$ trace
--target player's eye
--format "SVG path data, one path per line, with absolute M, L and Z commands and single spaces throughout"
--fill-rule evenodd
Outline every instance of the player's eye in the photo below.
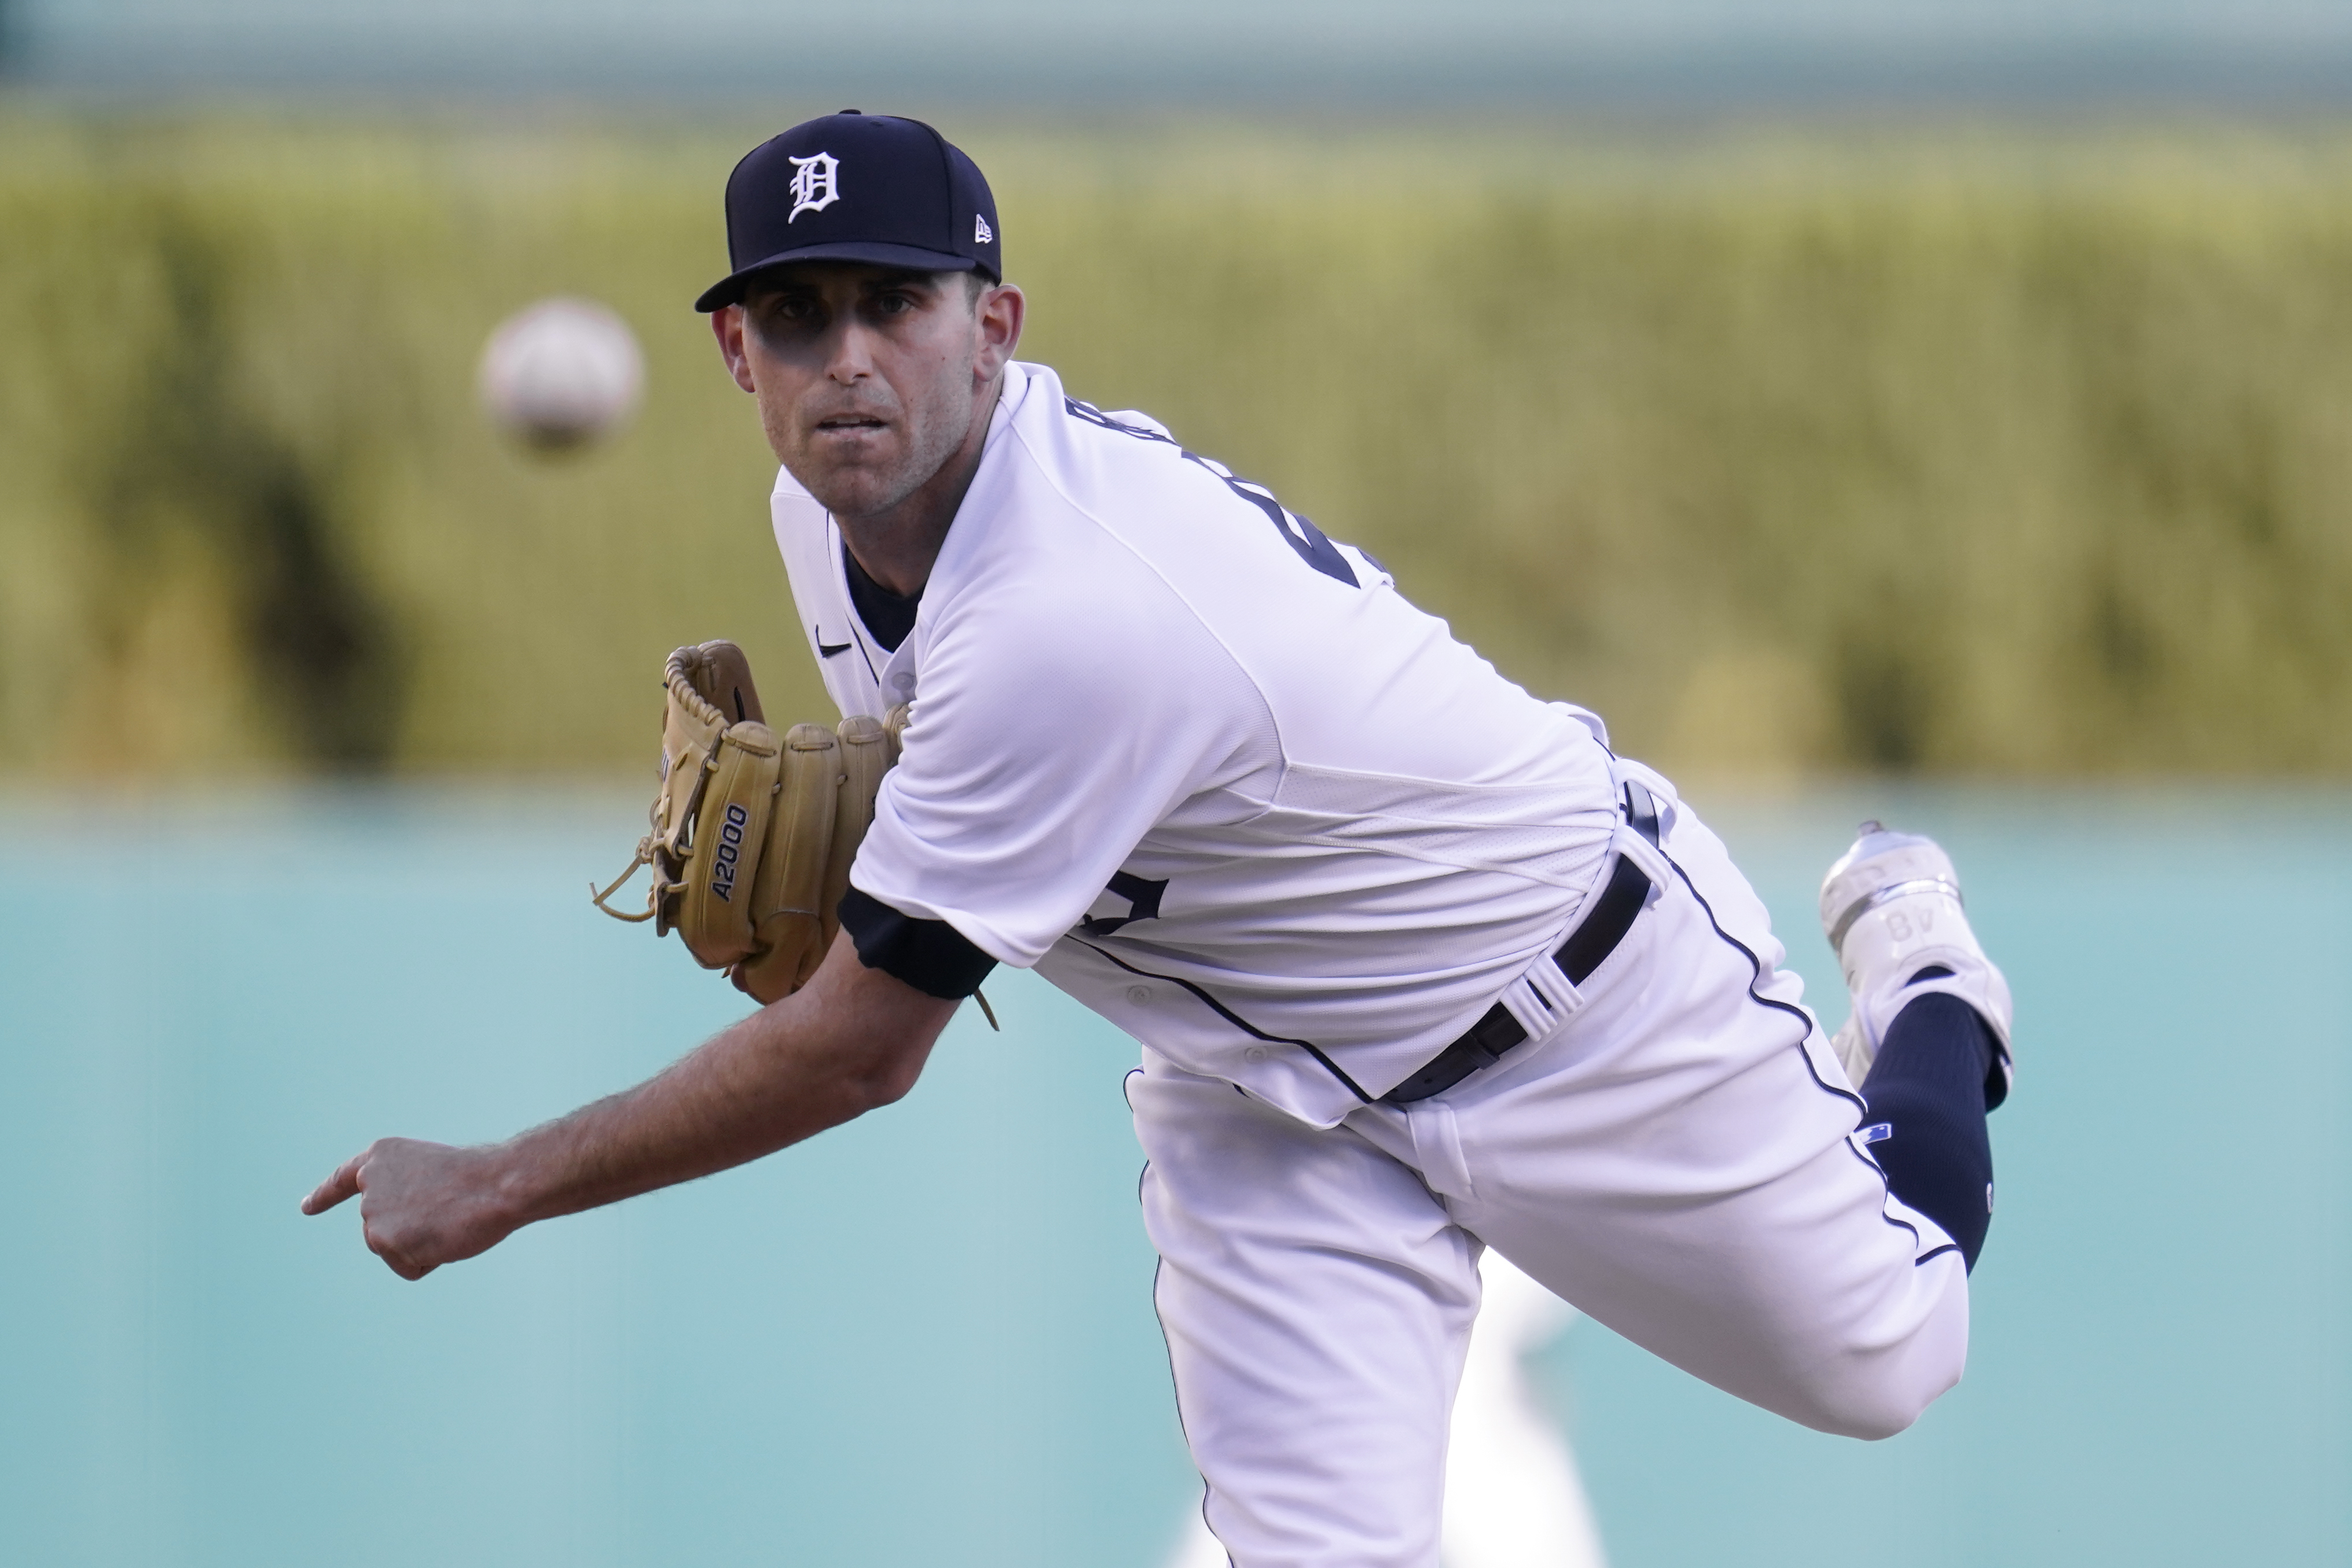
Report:
M 806 294 L 772 294 L 759 303 L 752 312 L 761 329 L 803 328 L 821 315 L 821 303 L 814 298 Z

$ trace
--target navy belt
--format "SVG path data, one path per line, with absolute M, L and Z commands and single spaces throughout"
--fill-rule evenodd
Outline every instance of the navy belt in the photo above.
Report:
M 1581 985 L 1618 946 L 1647 903 L 1653 887 L 1650 877 L 1622 853 L 1615 857 L 1608 880 L 1591 909 L 1554 955 L 1554 961 L 1572 985 Z M 1528 1031 L 1499 1001 L 1458 1038 L 1381 1098 L 1381 1103 L 1405 1104 L 1437 1094 L 1494 1061 L 1526 1040 Z M 1657 810 L 1653 798 L 1641 784 L 1628 780 L 1622 805 L 1629 824 L 1654 846 L 1660 840 Z

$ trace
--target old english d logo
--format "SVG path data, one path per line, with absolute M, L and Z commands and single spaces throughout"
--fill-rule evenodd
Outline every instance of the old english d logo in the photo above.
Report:
M 822 211 L 838 199 L 837 179 L 838 161 L 827 153 L 822 152 L 809 158 L 789 157 L 795 171 L 788 185 L 795 203 L 787 218 L 788 225 L 804 212 Z

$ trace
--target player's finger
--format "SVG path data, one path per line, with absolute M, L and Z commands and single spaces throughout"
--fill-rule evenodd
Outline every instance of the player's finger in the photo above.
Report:
M 328 1210 L 360 1193 L 359 1173 L 368 1153 L 364 1151 L 343 1164 L 301 1201 L 301 1213 L 314 1217 Z

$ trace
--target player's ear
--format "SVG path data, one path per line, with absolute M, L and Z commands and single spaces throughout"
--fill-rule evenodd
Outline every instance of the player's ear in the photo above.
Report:
M 744 308 L 737 303 L 719 307 L 710 315 L 711 326 L 722 358 L 738 386 L 748 393 L 756 392 L 756 386 L 751 371 L 745 343 Z
M 994 285 L 983 290 L 975 303 L 975 322 L 980 337 L 980 351 L 975 363 L 975 376 L 983 381 L 993 378 L 1013 356 L 1025 321 L 1025 297 L 1017 285 Z

